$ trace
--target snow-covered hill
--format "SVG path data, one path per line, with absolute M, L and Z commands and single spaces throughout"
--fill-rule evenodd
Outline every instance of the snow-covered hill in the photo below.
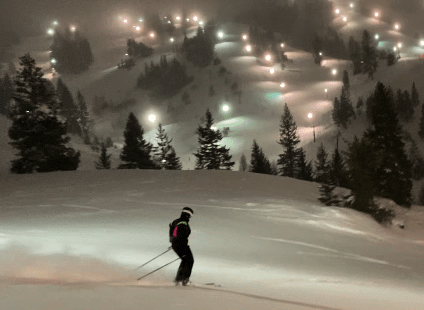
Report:
M 262 302 L 274 309 L 421 309 L 423 298 L 424 270 L 422 264 L 424 252 L 423 228 L 416 225 L 413 229 L 383 228 L 367 216 L 348 209 L 324 207 L 317 203 L 317 184 L 284 178 L 246 173 L 217 171 L 180 171 L 111 170 L 107 171 L 83 171 L 27 175 L 9 175 L 0 180 L 0 259 L 1 309 L 87 309 L 127 309 L 139 305 L 146 309 L 168 309 L 171 304 L 178 309 L 242 309 L 258 309 Z M 138 277 L 176 258 L 174 253 L 168 253 L 136 272 L 132 270 L 168 248 L 168 223 L 178 216 L 184 205 L 194 209 L 190 242 L 195 258 L 192 281 L 200 285 L 212 282 L 222 286 L 215 291 L 172 287 L 172 280 L 178 264 L 173 264 L 139 282 L 134 281 Z M 256 299 L 245 295 L 228 294 L 221 290 L 262 296 L 279 300 Z M 415 220 L 424 219 L 423 210 L 413 209 Z M 201 307 L 209 299 L 211 304 Z

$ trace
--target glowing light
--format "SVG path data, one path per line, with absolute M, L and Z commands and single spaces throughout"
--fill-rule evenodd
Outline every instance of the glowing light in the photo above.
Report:
M 139 22 L 143 22 L 143 19 L 141 18 L 140 17 Z
M 199 25 L 203 25 L 204 23 L 205 22 L 201 21 L 200 20 Z
M 197 15 L 196 17 L 195 15 L 193 18 L 194 21 L 197 21 L 198 19 Z
M 379 12 L 375 12 L 374 16 L 377 17 L 379 16 Z
M 247 35 L 244 35 L 242 36 L 243 40 L 247 40 Z
M 275 72 L 274 68 L 271 68 L 270 70 L 270 74 L 274 74 Z
M 54 33 L 55 33 L 53 29 L 51 29 L 51 28 L 47 30 L 47 33 L 50 35 L 54 35 Z
M 327 93 L 328 91 L 328 89 L 323 90 Z
M 229 111 L 229 107 L 226 103 L 224 106 L 223 104 L 222 110 L 225 112 Z
M 217 129 L 217 127 L 213 126 L 211 126 L 211 130 L 212 130 L 216 131 Z
M 335 69 L 333 69 L 332 72 L 333 75 L 336 75 L 337 74 L 337 70 Z
M 308 113 L 308 117 L 310 120 L 313 116 L 313 114 L 312 113 Z
M 272 55 L 268 54 L 265 56 L 265 60 L 270 61 L 271 61 L 271 56 Z
M 75 32 L 76 31 L 76 27 L 75 26 L 71 26 L 70 28 L 71 32 Z
M 154 122 L 156 121 L 156 115 L 152 114 L 151 113 L 148 117 L 148 120 L 153 123 Z
M 402 47 L 402 43 L 398 43 L 397 47 L 398 46 L 400 49 Z
M 354 3 L 350 3 L 350 7 L 353 8 L 354 7 Z
M 420 43 L 421 46 L 424 46 L 424 41 L 423 39 Z
M 53 25 L 56 26 L 58 25 L 58 22 L 57 21 L 53 21 Z
M 398 49 L 395 47 L 392 49 L 395 51 Z
M 281 83 L 280 86 L 282 88 L 284 88 L 286 86 L 285 83 Z
M 128 20 L 126 19 L 123 20 L 124 23 L 128 23 Z
M 52 58 L 51 61 L 52 64 L 56 64 L 57 62 L 55 58 Z
M 181 19 L 179 15 L 178 17 L 177 15 L 176 20 L 180 21 L 180 19 Z
M 345 17 L 347 16 L 343 17 L 343 21 L 346 22 L 347 21 L 347 17 Z
M 141 28 L 138 26 L 136 28 L 137 31 L 140 31 Z
M 250 52 L 251 50 L 251 45 L 248 45 L 244 48 L 246 48 L 246 51 Z
M 172 21 L 168 21 L 168 24 L 172 23 L 170 22 Z
M 188 22 L 191 20 L 188 18 L 185 20 Z
M 171 37 L 170 40 L 170 42 L 174 42 L 174 38 Z
M 152 38 L 156 37 L 155 36 L 155 35 L 152 31 L 152 34 L 151 32 L 149 36 Z
M 394 26 L 396 30 L 399 30 L 400 26 L 399 24 L 395 24 L 395 26 Z
M 341 12 L 339 11 L 341 10 L 337 9 L 335 10 L 336 14 L 339 14 Z
M 284 43 L 282 43 L 279 45 L 283 48 L 284 47 Z
M 377 33 L 375 36 L 376 41 L 377 40 L 379 39 L 379 35 Z
M 323 55 L 322 52 L 319 52 L 319 55 L 322 56 Z
M 218 37 L 223 38 L 224 34 L 222 31 L 220 32 L 218 32 Z

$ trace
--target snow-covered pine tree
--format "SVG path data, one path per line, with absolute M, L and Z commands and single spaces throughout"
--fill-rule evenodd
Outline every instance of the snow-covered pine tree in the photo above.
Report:
M 214 127 L 214 120 L 210 111 L 207 109 L 204 120 L 199 125 L 196 131 L 199 145 L 196 153 L 194 153 L 196 160 L 195 169 L 198 170 L 204 169 L 209 170 L 231 170 L 235 162 L 231 161 L 231 156 L 228 149 L 224 146 L 220 147 L 219 144 L 223 137 L 220 131 Z
M 239 167 L 239 171 L 245 172 L 248 171 L 248 166 L 246 157 L 243 152 L 240 158 Z
M 117 169 L 156 169 L 158 168 L 151 158 L 150 152 L 151 154 L 152 145 L 144 140 L 143 136 L 144 132 L 143 128 L 134 114 L 130 112 L 124 133 L 125 144 L 121 153 L 120 158 L 124 163 L 120 164 Z
M 0 114 L 5 116 L 9 118 L 10 117 L 11 107 L 11 102 L 13 94 L 14 89 L 13 82 L 9 75 L 7 74 L 6 73 L 2 79 L 0 79 Z
M 330 178 L 336 186 L 348 188 L 349 187 L 348 180 L 348 175 L 346 167 L 345 168 L 345 163 L 339 151 L 338 146 L 338 141 L 334 152 L 332 156 L 332 158 L 329 164 L 330 166 Z
M 296 178 L 302 180 L 309 181 L 313 181 L 313 172 L 312 163 L 311 161 L 307 162 L 306 161 L 306 152 L 302 149 L 304 148 L 299 148 L 298 151 L 298 168 Z
M 80 153 L 65 145 L 70 139 L 66 134 L 66 123 L 59 115 L 60 102 L 58 101 L 50 82 L 43 78 L 43 73 L 40 68 L 36 66 L 35 60 L 28 53 L 20 58 L 20 67 L 15 78 L 15 91 L 13 95 L 14 103 L 11 113 L 12 125 L 9 129 L 9 136 L 13 141 L 9 143 L 15 148 L 19 150 L 18 154 L 19 158 L 12 161 L 11 173 L 25 173 L 59 171 L 77 170 L 80 160 Z
M 344 70 L 343 73 L 343 77 L 342 82 L 343 80 L 343 86 L 346 92 L 347 97 L 349 98 L 350 96 L 350 86 L 349 75 L 347 70 Z
M 419 99 L 419 95 L 416 88 L 415 83 L 414 81 L 412 85 L 411 95 L 411 99 L 413 107 L 414 108 L 418 107 L 420 103 Z
M 411 191 L 412 187 L 411 174 L 411 164 L 407 157 L 403 140 L 403 131 L 402 127 L 399 123 L 395 110 L 391 92 L 380 82 L 378 82 L 374 92 L 374 101 L 371 112 L 372 127 L 365 132 L 364 137 L 368 138 L 372 143 L 382 151 L 382 160 L 375 175 L 377 187 L 377 194 L 383 197 L 391 199 L 401 206 L 409 207 L 411 203 Z
M 85 144 L 89 145 L 90 143 L 91 131 L 91 122 L 86 102 L 83 96 L 80 91 L 78 91 L 77 96 L 77 107 L 78 107 L 77 111 L 78 115 L 77 120 L 80 128 L 81 136 Z
M 364 30 L 362 37 L 361 47 L 362 53 L 363 69 L 363 73 L 368 74 L 368 75 L 372 80 L 375 72 L 377 71 L 378 63 L 376 48 L 375 48 L 370 35 L 368 31 Z
M 348 49 L 349 59 L 352 61 L 353 65 L 353 73 L 354 75 L 362 73 L 362 65 L 361 60 L 362 62 L 361 55 L 361 47 L 359 43 L 351 36 L 349 38 L 348 45 Z
M 298 167 L 298 158 L 299 152 L 296 146 L 300 143 L 300 139 L 297 135 L 297 126 L 289 109 L 287 103 L 286 103 L 284 107 L 284 111 L 281 117 L 279 128 L 280 134 L 280 138 L 278 142 L 283 148 L 283 153 L 279 154 L 279 158 L 277 162 L 279 166 L 279 176 L 286 176 L 294 178 L 296 174 Z
M 333 120 L 335 125 L 338 126 L 342 125 L 341 114 L 341 108 L 340 101 L 338 97 L 335 97 L 333 104 L 332 118 Z
M 67 123 L 67 132 L 69 133 L 81 135 L 81 131 L 80 127 L 78 123 L 78 108 L 76 105 L 72 95 L 68 88 L 64 83 L 60 77 L 57 83 L 56 92 L 59 98 L 59 100 L 62 104 L 61 109 L 61 115 L 66 119 Z
M 111 167 L 111 159 L 110 161 L 111 154 L 107 154 L 107 149 L 105 143 L 101 143 L 101 153 L 97 162 L 95 162 L 95 165 L 96 169 L 110 169 Z
M 336 205 L 340 202 L 337 197 L 337 196 L 334 195 L 334 190 L 336 186 L 333 184 L 320 183 L 319 188 L 320 196 L 318 199 L 320 202 L 328 206 L 331 206 Z
M 339 117 L 338 117 L 341 124 L 344 128 L 347 128 L 347 124 L 350 122 L 351 118 L 355 117 L 355 114 L 354 109 L 350 100 L 347 92 L 343 85 L 340 98 L 340 102 Z
M 359 115 L 361 115 L 364 104 L 363 98 L 361 97 L 359 97 L 356 104 L 356 111 L 358 112 L 355 112 Z
M 329 184 L 330 166 L 330 164 L 328 158 L 328 154 L 323 144 L 324 143 L 321 143 L 317 150 L 316 161 L 314 162 L 315 170 L 315 180 L 316 182 Z
M 424 104 L 423 102 L 421 109 L 421 115 L 419 124 L 418 133 L 421 139 L 424 140 Z
M 256 141 L 257 140 L 253 140 L 253 142 L 251 154 L 251 159 L 250 172 L 264 174 L 272 174 L 270 163 L 268 159 L 266 157 L 263 151 L 259 146 Z
M 154 148 L 154 155 L 158 163 L 163 170 L 181 170 L 181 166 L 180 159 L 176 155 L 174 148 L 171 145 L 172 139 L 169 138 L 161 124 L 159 124 L 156 136 L 156 141 L 158 146 Z

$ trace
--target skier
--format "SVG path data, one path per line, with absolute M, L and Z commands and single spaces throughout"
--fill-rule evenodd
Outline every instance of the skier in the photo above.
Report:
M 189 277 L 190 277 L 194 261 L 192 253 L 188 244 L 188 238 L 191 232 L 189 224 L 188 225 L 189 220 L 194 213 L 192 209 L 188 207 L 183 207 L 180 218 L 175 220 L 169 224 L 170 229 L 169 232 L 170 241 L 172 244 L 172 248 L 181 259 L 182 260 L 177 273 L 176 277 L 174 281 L 177 286 L 181 282 L 185 287 L 189 282 Z

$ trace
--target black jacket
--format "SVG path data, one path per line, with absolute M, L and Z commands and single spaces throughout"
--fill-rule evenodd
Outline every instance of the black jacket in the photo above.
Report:
M 187 216 L 183 213 L 180 218 L 179 218 L 175 220 L 171 223 L 169 225 L 169 239 L 172 244 L 181 245 L 187 245 L 188 243 L 188 238 L 191 232 L 191 230 L 189 224 L 189 217 Z

